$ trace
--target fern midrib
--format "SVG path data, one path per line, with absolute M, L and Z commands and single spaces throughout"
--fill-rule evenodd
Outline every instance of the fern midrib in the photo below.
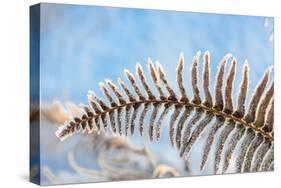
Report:
M 93 118 L 95 118 L 107 113 L 111 112 L 118 109 L 128 106 L 135 105 L 139 105 L 147 103 L 154 103 L 163 104 L 172 103 L 170 104 L 175 105 L 188 106 L 194 108 L 200 108 L 204 110 L 204 111 L 208 111 L 214 114 L 214 115 L 224 117 L 225 119 L 229 119 L 233 121 L 241 124 L 246 127 L 250 128 L 256 132 L 261 134 L 264 137 L 272 141 L 274 140 L 271 134 L 270 134 L 266 132 L 262 129 L 254 126 L 253 123 L 248 123 L 246 122 L 242 119 L 236 117 L 231 114 L 226 114 L 225 112 L 221 111 L 218 110 L 212 107 L 208 107 L 201 104 L 197 104 L 188 102 L 183 102 L 166 99 L 166 100 L 151 99 L 147 99 L 145 100 L 140 100 L 132 102 L 128 102 L 124 104 L 119 104 L 113 107 L 109 107 L 109 108 L 99 113 L 94 115 Z

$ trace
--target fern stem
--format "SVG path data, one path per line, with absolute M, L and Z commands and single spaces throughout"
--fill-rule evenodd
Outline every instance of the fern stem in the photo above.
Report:
M 234 121 L 241 124 L 246 127 L 250 128 L 256 132 L 261 134 L 263 137 L 268 139 L 272 142 L 274 140 L 272 135 L 271 134 L 266 132 L 262 129 L 257 127 L 255 127 L 253 123 L 247 123 L 247 122 L 232 115 L 216 109 L 212 107 L 208 107 L 201 104 L 197 104 L 189 102 L 184 102 L 171 100 L 167 99 L 163 100 L 159 99 L 143 99 L 145 100 L 140 100 L 124 103 L 126 104 L 121 104 L 114 106 L 94 115 L 93 118 L 95 118 L 123 107 L 135 105 L 146 104 L 146 103 L 157 104 L 165 104 L 169 103 L 175 105 L 190 107 L 195 108 L 200 108 L 206 111 L 213 113 L 214 115 L 223 117 Z

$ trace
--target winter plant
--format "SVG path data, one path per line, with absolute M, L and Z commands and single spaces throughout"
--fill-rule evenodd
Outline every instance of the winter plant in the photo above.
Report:
M 249 67 L 246 61 L 243 66 L 242 77 L 238 91 L 234 91 L 234 82 L 236 77 L 237 61 L 232 55 L 228 54 L 223 57 L 216 74 L 216 79 L 212 82 L 215 86 L 213 92 L 210 91 L 210 54 L 207 50 L 203 56 L 202 82 L 199 83 L 198 67 L 200 62 L 200 52 L 193 56 L 190 75 L 190 81 L 193 97 L 188 96 L 192 93 L 185 87 L 184 66 L 184 55 L 180 55 L 175 75 L 180 95 L 176 94 L 176 88 L 170 85 L 163 68 L 159 61 L 154 64 L 150 58 L 147 64 L 148 74 L 152 82 L 149 82 L 140 64 L 136 64 L 136 75 L 125 69 L 125 75 L 131 85 L 126 85 L 119 77 L 118 82 L 120 88 L 110 80 L 106 79 L 104 83 L 98 83 L 107 101 L 90 90 L 88 97 L 89 105 L 83 105 L 84 114 L 74 117 L 61 125 L 55 135 L 62 141 L 77 132 L 82 131 L 87 133 L 100 132 L 108 132 L 114 135 L 134 135 L 137 129 L 142 137 L 147 132 L 149 141 L 160 141 L 163 122 L 169 121 L 169 137 L 171 145 L 176 149 L 183 160 L 187 162 L 196 142 L 200 139 L 204 139 L 199 169 L 203 170 L 210 156 L 211 147 L 215 147 L 215 155 L 212 164 L 214 173 L 226 173 L 231 161 L 234 161 L 236 172 L 272 171 L 274 167 L 274 132 L 273 128 L 274 118 L 274 83 L 269 83 L 271 67 L 266 70 L 252 94 L 248 95 L 248 90 L 250 81 L 249 74 Z M 237 100 L 234 104 L 233 92 L 238 92 Z M 228 62 L 230 63 L 228 72 L 225 77 L 225 69 Z M 245 105 L 247 96 L 250 105 Z M 153 91 L 152 86 L 157 90 L 157 94 Z M 239 153 L 234 155 L 235 148 Z M 198 87 L 202 83 L 202 90 Z

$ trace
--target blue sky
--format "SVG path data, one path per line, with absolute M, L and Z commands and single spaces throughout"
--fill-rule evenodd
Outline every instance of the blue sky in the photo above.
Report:
M 116 81 L 117 77 L 123 78 L 123 69 L 128 68 L 134 72 L 135 65 L 138 61 L 145 67 L 148 56 L 155 60 L 159 60 L 166 70 L 169 79 L 172 84 L 175 82 L 174 73 L 180 52 L 184 52 L 187 72 L 193 55 L 199 50 L 203 52 L 208 49 L 211 53 L 212 69 L 214 71 L 223 55 L 230 52 L 238 59 L 238 75 L 235 87 L 239 85 L 241 67 L 245 59 L 248 59 L 251 69 L 251 89 L 261 76 L 264 69 L 273 64 L 273 44 L 268 41 L 270 33 L 264 26 L 264 17 L 248 16 L 238 16 L 214 14 L 208 14 L 168 11 L 114 8 L 89 6 L 80 6 L 53 4 L 43 4 L 41 10 L 41 99 L 48 102 L 57 99 L 64 101 L 86 102 L 86 94 L 89 89 L 98 90 L 97 83 L 107 78 Z M 189 77 L 186 73 L 186 83 L 188 88 Z M 272 30 L 273 21 L 271 18 L 269 23 Z M 213 71 L 212 79 L 216 76 Z

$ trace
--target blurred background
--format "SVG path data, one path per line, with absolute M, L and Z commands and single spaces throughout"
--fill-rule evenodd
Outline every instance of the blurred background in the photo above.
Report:
M 211 81 L 215 78 L 214 72 L 223 56 L 227 53 L 232 53 L 238 61 L 237 68 L 237 78 L 234 89 L 236 92 L 240 81 L 243 62 L 247 59 L 249 63 L 251 80 L 249 94 L 253 91 L 255 85 L 267 67 L 273 65 L 273 19 L 264 17 L 223 15 L 152 10 L 131 9 L 88 6 L 78 6 L 54 4 L 41 4 L 41 31 L 40 66 L 41 99 L 45 112 L 53 108 L 54 102 L 59 111 L 64 111 L 61 104 L 73 110 L 78 103 L 87 103 L 87 90 L 94 90 L 98 95 L 103 96 L 98 87 L 98 82 L 108 78 L 116 82 L 118 77 L 124 78 L 122 69 L 127 68 L 133 72 L 138 61 L 145 69 L 147 58 L 151 57 L 153 61 L 158 60 L 163 65 L 171 85 L 175 85 L 175 69 L 180 52 L 184 53 L 186 64 L 186 87 L 190 89 L 188 73 L 192 58 L 198 50 L 202 51 L 209 50 L 211 54 L 211 67 L 213 71 L 211 75 Z M 98 156 L 94 146 L 92 136 L 76 135 L 61 144 L 54 134 L 59 123 L 50 120 L 47 114 L 41 125 L 41 152 L 42 178 L 43 184 L 115 180 L 122 180 L 122 175 L 126 176 L 132 172 L 122 174 L 118 177 L 111 177 L 113 170 L 101 165 L 97 161 Z M 129 153 L 143 158 L 132 164 L 129 168 L 136 169 L 134 164 L 139 163 L 136 171 L 145 173 L 131 178 L 144 178 L 153 177 L 156 170 L 162 163 L 178 172 L 172 175 L 195 175 L 210 174 L 210 168 L 206 168 L 204 172 L 200 172 L 195 164 L 199 151 L 195 150 L 187 172 L 182 161 L 168 142 L 168 131 L 163 130 L 163 135 L 160 143 L 146 143 L 138 136 L 127 138 L 126 142 L 132 143 L 132 147 L 125 147 Z M 80 168 L 73 163 L 73 154 L 75 150 L 76 160 Z M 202 69 L 202 64 L 199 64 L 199 73 Z M 81 170 L 81 166 L 88 168 Z M 211 83 L 211 89 L 215 86 Z

